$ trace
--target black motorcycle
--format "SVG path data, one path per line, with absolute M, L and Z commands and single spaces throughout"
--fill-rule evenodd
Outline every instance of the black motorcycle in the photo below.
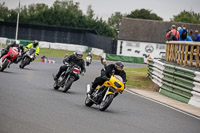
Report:
M 22 70 L 25 66 L 30 64 L 30 62 L 31 62 L 35 59 L 35 55 L 36 49 L 34 48 L 27 50 L 23 56 L 22 57 L 21 62 L 19 66 Z
M 57 81 L 56 80 L 53 86 L 55 90 L 57 90 L 61 87 L 63 88 L 64 86 L 64 88 L 63 92 L 67 92 L 70 88 L 73 82 L 78 78 L 79 78 L 80 71 L 80 67 L 75 64 L 67 64 L 68 66 L 67 70 L 63 72 Z

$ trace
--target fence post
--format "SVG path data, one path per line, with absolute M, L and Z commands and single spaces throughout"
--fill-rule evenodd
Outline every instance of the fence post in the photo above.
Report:
M 200 66 L 199 65 L 199 46 L 197 46 L 196 51 L 196 67 Z
M 184 59 L 185 57 L 184 62 L 184 66 L 188 65 L 187 64 L 188 51 L 188 45 L 186 45 L 185 54 L 185 55 Z
M 166 61 L 169 61 L 169 57 L 168 59 L 169 55 L 169 44 L 167 42 L 166 53 L 166 58 L 165 56 Z
M 190 54 L 190 62 L 189 66 L 192 66 L 193 64 L 193 53 L 194 47 L 195 46 L 191 45 Z
M 179 44 L 178 57 L 177 64 L 180 64 L 181 54 L 181 44 Z

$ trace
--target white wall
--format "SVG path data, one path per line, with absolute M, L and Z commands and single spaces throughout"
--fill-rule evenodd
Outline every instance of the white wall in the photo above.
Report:
M 0 37 L 0 44 L 6 44 L 7 38 Z
M 165 55 L 166 45 L 164 44 L 155 43 L 141 42 L 130 41 L 118 40 L 117 49 L 117 55 L 129 56 L 138 57 L 142 57 L 144 58 L 144 62 L 148 61 L 147 60 L 147 58 L 143 55 L 147 55 L 147 57 L 150 53 L 151 58 L 164 58 Z M 121 52 L 120 54 L 120 47 L 122 43 L 122 47 Z
M 84 46 L 80 45 L 72 44 L 56 43 L 45 42 L 43 41 L 39 41 L 39 46 L 40 48 L 44 48 L 59 49 L 73 51 L 79 50 L 83 52 L 85 52 L 88 48 L 88 46 Z M 93 47 L 91 53 L 95 55 L 99 55 L 102 56 L 104 52 L 102 49 L 94 48 Z
M 72 51 L 80 50 L 80 51 L 84 52 L 89 48 L 86 46 L 71 44 L 57 43 L 53 43 L 41 41 L 39 41 L 39 47 L 42 48 L 47 48 L 56 49 L 60 49 Z

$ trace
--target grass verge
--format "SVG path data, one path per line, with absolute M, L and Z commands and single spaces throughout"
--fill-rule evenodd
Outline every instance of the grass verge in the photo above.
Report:
M 75 52 L 73 51 L 62 50 L 52 49 L 44 48 L 40 48 L 40 56 L 53 57 L 59 57 L 64 58 L 64 57 L 66 54 L 71 55 Z M 101 58 L 99 56 L 93 55 L 92 56 L 93 60 L 98 60 Z M 83 59 L 85 59 L 88 53 L 89 52 L 84 52 L 83 57 Z
M 67 54 L 70 55 L 74 53 L 74 51 L 61 50 L 55 49 L 44 48 L 40 48 L 40 56 L 52 57 L 56 57 L 65 58 L 63 57 Z M 92 55 L 93 60 L 100 60 L 100 57 L 96 55 Z M 88 53 L 89 52 L 84 52 L 83 57 L 83 59 L 85 59 Z M 4 45 L 0 45 L 0 49 L 1 47 L 4 48 L 8 45 L 2 44 Z
M 127 77 L 128 81 L 126 85 L 129 87 L 139 89 L 149 90 L 154 91 L 158 91 L 159 88 L 150 80 L 152 79 L 149 79 L 147 74 L 148 70 L 148 67 L 142 67 L 138 68 L 125 68 L 125 70 Z

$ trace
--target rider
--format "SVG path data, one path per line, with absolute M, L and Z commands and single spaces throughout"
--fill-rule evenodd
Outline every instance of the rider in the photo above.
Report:
M 111 64 L 107 66 L 103 69 L 101 71 L 101 76 L 97 77 L 94 81 L 90 90 L 90 91 L 87 93 L 91 95 L 98 85 L 102 85 L 106 80 L 106 79 L 108 80 L 114 72 L 114 75 L 118 75 L 122 77 L 124 84 L 127 80 L 126 79 L 126 74 L 124 70 L 123 69 L 124 66 L 122 62 L 119 61 L 114 64 Z
M 89 52 L 87 56 L 90 56 L 92 60 L 92 56 L 90 52 Z
M 40 51 L 38 44 L 39 46 L 39 42 L 36 40 L 34 40 L 34 42 L 27 45 L 25 49 L 28 50 L 29 49 L 36 48 L 35 56 L 38 56 L 39 55 L 39 51 Z
M 74 64 L 78 65 L 81 69 L 81 72 L 84 73 L 86 72 L 84 60 L 82 59 L 83 55 L 83 52 L 79 51 L 76 51 L 75 54 L 69 56 L 63 60 L 63 63 L 65 64 L 65 62 L 70 64 Z M 63 65 L 64 66 L 61 66 L 57 74 L 55 75 L 53 75 L 54 80 L 57 81 L 60 76 L 61 75 L 63 71 L 67 70 L 68 66 L 69 65 Z M 80 79 L 79 78 L 78 76 L 76 80 Z
M 1 53 L 0 59 L 5 55 L 8 53 L 10 47 L 14 47 L 18 48 L 18 52 L 20 48 L 21 49 L 24 50 L 22 49 L 24 48 L 19 46 L 20 41 L 18 40 L 16 40 L 12 43 L 14 44 L 9 45 L 3 50 L 2 51 L 2 55 Z

